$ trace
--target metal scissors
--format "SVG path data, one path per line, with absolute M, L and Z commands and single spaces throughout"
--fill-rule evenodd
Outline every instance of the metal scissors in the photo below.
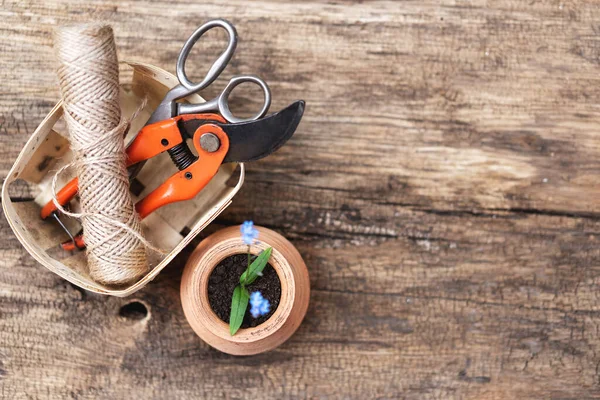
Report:
M 255 75 L 248 75 L 234 76 L 218 96 L 204 103 L 192 104 L 176 102 L 192 94 L 198 93 L 212 84 L 226 67 L 234 54 L 238 41 L 236 28 L 230 23 L 222 19 L 216 19 L 207 22 L 198 28 L 186 41 L 179 54 L 176 66 L 176 73 L 179 84 L 170 90 L 163 99 L 146 124 L 153 123 L 175 117 L 179 115 L 213 112 L 219 112 L 228 123 L 237 123 L 251 121 L 261 118 L 267 113 L 271 103 L 271 92 L 265 81 Z M 210 30 L 218 27 L 222 28 L 228 33 L 228 41 L 227 48 L 214 62 L 203 79 L 198 83 L 191 82 L 186 73 L 186 62 L 193 47 L 204 34 Z M 229 107 L 229 96 L 234 89 L 241 84 L 249 82 L 258 85 L 261 89 L 264 97 L 262 107 L 258 113 L 248 118 L 239 118 L 233 115 Z

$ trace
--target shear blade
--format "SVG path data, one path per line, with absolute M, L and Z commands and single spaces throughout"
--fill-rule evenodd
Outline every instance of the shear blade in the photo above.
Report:
M 232 124 L 225 124 L 217 123 L 229 137 L 229 150 L 222 163 L 237 162 L 245 162 L 259 160 L 271 154 L 281 147 L 294 133 L 303 115 L 305 103 L 301 99 L 280 111 L 258 120 Z M 186 120 L 180 126 L 186 137 L 191 137 L 199 126 L 208 121 L 194 120 Z

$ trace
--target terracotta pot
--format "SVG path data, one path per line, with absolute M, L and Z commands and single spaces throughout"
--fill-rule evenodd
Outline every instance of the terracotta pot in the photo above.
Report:
M 278 308 L 268 320 L 258 326 L 240 330 L 232 337 L 229 332 L 229 325 L 221 320 L 214 312 L 210 306 L 208 298 L 208 280 L 214 268 L 224 259 L 232 255 L 246 253 L 248 248 L 241 239 L 239 227 L 235 226 L 218 231 L 201 242 L 190 257 L 184 270 L 181 286 L 181 298 L 184 312 L 188 321 L 198 336 L 211 346 L 223 352 L 235 355 L 252 355 L 272 350 L 287 340 L 298 328 L 306 313 L 309 301 L 310 286 L 307 268 L 299 253 L 291 243 L 278 233 L 263 227 L 258 227 L 260 243 L 252 246 L 251 253 L 256 255 L 268 247 L 272 247 L 273 251 L 269 261 L 278 275 L 281 286 L 281 296 Z

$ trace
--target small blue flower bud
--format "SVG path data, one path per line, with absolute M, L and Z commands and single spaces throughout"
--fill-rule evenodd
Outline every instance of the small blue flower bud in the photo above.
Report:
M 254 319 L 260 316 L 268 314 L 270 311 L 270 304 L 268 300 L 264 298 L 260 292 L 257 291 L 250 294 L 250 301 L 251 307 L 250 312 Z
M 250 312 L 253 318 L 258 318 L 261 314 L 259 309 L 254 307 L 253 306 L 250 310 Z
M 257 229 L 253 227 L 255 226 L 254 225 L 252 221 L 245 221 L 240 227 L 241 236 L 244 243 L 248 245 L 252 245 L 258 237 L 259 233 Z
M 260 311 L 261 315 L 265 315 L 269 313 L 270 309 L 270 304 L 268 300 L 266 299 L 264 299 L 260 307 Z

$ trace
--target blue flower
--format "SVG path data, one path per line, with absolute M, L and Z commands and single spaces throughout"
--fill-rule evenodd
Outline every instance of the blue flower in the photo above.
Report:
M 256 291 L 254 292 L 252 292 L 250 296 L 250 300 L 251 306 L 255 307 L 260 305 L 264 299 L 264 298 L 261 293 L 262 292 Z
M 254 225 L 252 221 L 245 221 L 240 227 L 241 236 L 244 243 L 248 245 L 252 245 L 258 237 L 259 233 L 257 229 L 253 227 L 255 226 Z
M 251 307 L 250 312 L 253 318 L 257 318 L 264 315 L 268 314 L 270 310 L 270 304 L 268 300 L 264 298 L 260 292 L 257 291 L 250 294 L 250 301 Z

